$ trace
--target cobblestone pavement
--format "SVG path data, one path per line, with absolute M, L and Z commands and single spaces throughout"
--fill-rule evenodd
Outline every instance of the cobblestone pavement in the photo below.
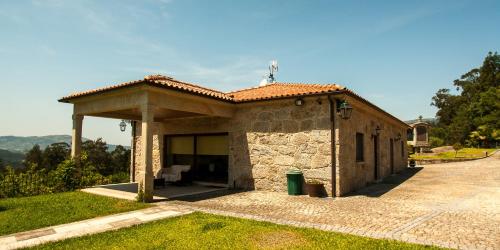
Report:
M 283 193 L 255 191 L 237 193 L 213 198 L 185 201 L 170 201 L 166 203 L 187 205 L 197 210 L 214 213 L 298 226 L 311 227 L 377 238 L 387 238 L 423 244 L 464 249 L 500 249 L 500 152 L 488 158 L 467 162 L 427 165 L 423 168 L 409 169 L 397 176 L 391 177 L 382 183 L 374 185 L 348 197 L 338 198 L 312 198 L 305 196 L 289 196 Z

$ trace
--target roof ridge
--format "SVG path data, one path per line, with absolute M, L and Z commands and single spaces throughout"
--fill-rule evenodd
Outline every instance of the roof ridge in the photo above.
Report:
M 263 86 L 257 86 L 245 88 L 228 92 L 225 93 L 227 94 L 231 94 L 238 93 L 243 91 L 247 91 L 266 87 L 276 85 L 280 86 L 293 85 L 309 86 L 320 87 L 332 87 L 332 86 L 345 89 L 345 87 L 336 83 L 314 83 L 294 82 L 272 82 L 274 83 L 270 83 Z
M 342 85 L 335 83 L 316 83 L 298 82 L 277 82 L 273 84 L 284 85 L 296 85 L 307 86 L 324 87 L 329 87 L 334 86 L 339 87 L 343 87 Z
M 231 94 L 240 92 L 245 91 L 256 89 L 263 88 L 269 86 L 277 84 L 275 83 L 269 83 L 263 86 L 257 86 L 249 87 L 241 89 L 228 92 L 225 93 L 227 94 Z
M 157 82 L 155 81 L 163 82 L 161 81 L 167 82 L 165 81 L 170 81 L 178 83 L 200 88 L 206 90 L 220 93 L 221 94 L 226 94 L 226 93 L 219 90 L 213 89 L 196 84 L 192 83 L 190 83 L 175 79 L 175 78 L 169 76 L 159 75 L 155 75 L 157 76 L 161 76 L 166 78 L 160 79 L 147 79 L 148 76 L 147 76 L 143 79 L 150 81 Z

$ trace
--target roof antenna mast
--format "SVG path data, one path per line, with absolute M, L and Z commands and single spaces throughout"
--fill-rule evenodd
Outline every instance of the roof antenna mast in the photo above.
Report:
M 278 70 L 278 62 L 276 60 L 272 60 L 269 65 L 269 73 L 268 80 L 269 78 L 269 83 L 273 83 L 276 82 L 274 75 Z
M 264 75 L 262 79 L 258 85 L 262 87 L 267 85 L 267 84 L 276 82 L 275 76 L 274 76 L 275 74 L 278 70 L 278 64 L 276 60 L 271 60 L 273 61 L 270 61 L 268 69 L 269 69 L 269 73 Z

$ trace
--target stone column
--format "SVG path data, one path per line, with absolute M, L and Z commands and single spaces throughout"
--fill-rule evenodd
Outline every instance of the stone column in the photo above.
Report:
M 79 156 L 81 152 L 82 134 L 82 125 L 84 116 L 82 115 L 73 114 L 73 118 L 72 116 L 73 122 L 72 136 L 71 151 L 71 157 L 74 158 Z
M 413 129 L 413 143 L 415 147 L 417 143 L 416 144 L 417 140 L 417 126 L 414 126 Z
M 142 167 L 141 170 L 138 174 L 137 180 L 142 190 L 144 197 L 144 202 L 151 202 L 153 199 L 153 184 L 154 180 L 153 171 L 153 133 L 152 129 L 154 118 L 154 110 L 152 105 L 144 105 L 141 109 L 142 114 L 141 139 L 141 148 L 142 156 L 140 160 L 140 163 Z

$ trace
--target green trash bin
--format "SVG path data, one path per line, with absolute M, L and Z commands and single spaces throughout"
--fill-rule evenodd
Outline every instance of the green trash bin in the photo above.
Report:
M 287 174 L 287 180 L 288 194 L 291 195 L 301 195 L 302 193 L 302 183 L 303 175 L 301 171 L 297 170 L 290 170 Z

